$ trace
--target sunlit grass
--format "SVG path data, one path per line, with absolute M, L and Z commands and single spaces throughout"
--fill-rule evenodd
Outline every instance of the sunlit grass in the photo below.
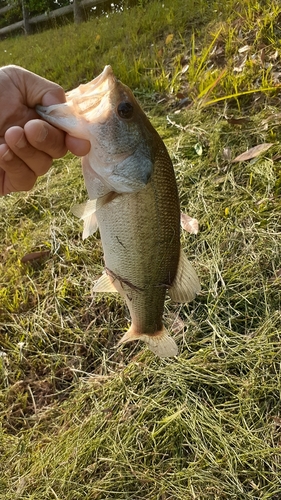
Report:
M 120 79 L 132 86 L 166 144 L 175 167 L 182 210 L 199 219 L 199 235 L 182 234 L 182 243 L 200 276 L 203 291 L 193 304 L 177 306 L 167 299 L 164 318 L 169 325 L 176 318 L 185 328 L 175 334 L 181 352 L 178 358 L 161 361 L 137 343 L 117 349 L 117 341 L 129 325 L 128 311 L 120 298 L 106 294 L 94 298 L 92 292 L 93 281 L 103 270 L 102 250 L 98 234 L 82 242 L 80 222 L 72 215 L 69 207 L 86 199 L 79 161 L 70 155 L 58 161 L 30 193 L 15 194 L 0 200 L 0 456 L 0 499 L 131 500 L 279 500 L 281 488 L 280 442 L 281 438 L 280 373 L 281 338 L 280 299 L 281 274 L 280 253 L 280 100 L 277 91 L 264 92 L 265 88 L 278 86 L 280 35 L 277 20 L 280 13 L 279 2 L 229 2 L 223 6 L 215 2 L 176 2 L 142 2 L 137 9 L 90 22 L 78 28 L 70 25 L 27 38 L 0 41 L 0 64 L 18 63 L 70 88 L 93 77 L 109 62 Z M 255 145 L 270 142 L 274 146 L 258 157 L 242 163 L 232 163 L 234 158 Z M 22 263 L 22 256 L 35 251 L 50 251 L 41 260 Z M 185 108 L 178 105 L 184 97 L 189 99 Z

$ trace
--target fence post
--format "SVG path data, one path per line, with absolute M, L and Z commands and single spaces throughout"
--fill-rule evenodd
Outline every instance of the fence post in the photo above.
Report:
M 29 21 L 29 13 L 28 8 L 26 4 L 26 0 L 22 0 L 22 5 L 23 23 L 25 35 L 27 35 L 31 33 L 31 27 Z
M 73 6 L 74 16 L 74 20 L 75 24 L 79 24 L 85 21 L 85 11 L 81 4 L 81 0 L 73 0 Z

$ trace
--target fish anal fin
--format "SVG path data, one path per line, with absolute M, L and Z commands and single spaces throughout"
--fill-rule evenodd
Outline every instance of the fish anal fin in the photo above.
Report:
M 161 331 L 156 332 L 152 335 L 140 333 L 136 332 L 133 324 L 130 329 L 126 332 L 120 340 L 118 344 L 119 345 L 132 341 L 136 340 L 140 340 L 144 341 L 152 352 L 160 357 L 160 358 L 176 356 L 178 353 L 178 348 L 173 338 L 169 336 L 167 331 L 164 326 Z
M 114 286 L 109 276 L 104 272 L 101 277 L 97 280 L 93 288 L 93 292 L 116 293 L 118 292 L 116 288 Z
M 200 282 L 196 273 L 192 265 L 188 260 L 182 249 L 181 249 L 180 253 L 180 257 L 176 276 L 172 285 L 168 291 L 170 297 L 173 301 L 183 303 L 192 301 L 201 290 Z

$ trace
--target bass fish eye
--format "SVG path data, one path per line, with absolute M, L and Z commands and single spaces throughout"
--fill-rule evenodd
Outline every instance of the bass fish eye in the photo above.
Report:
M 133 115 L 134 108 L 130 102 L 121 102 L 118 106 L 117 111 L 120 117 L 124 119 L 130 119 Z

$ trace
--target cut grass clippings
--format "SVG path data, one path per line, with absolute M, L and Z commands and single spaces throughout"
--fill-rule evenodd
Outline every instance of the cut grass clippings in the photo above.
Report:
M 87 199 L 78 159 L 69 154 L 56 162 L 31 192 L 10 195 L 0 200 L 0 498 L 4 500 L 141 500 L 280 500 L 281 487 L 281 439 L 280 368 L 281 346 L 280 293 L 281 280 L 280 243 L 280 62 L 279 3 L 265 1 L 231 2 L 184 2 L 166 0 L 162 2 L 139 2 L 140 6 L 77 26 L 71 25 L 27 37 L 0 41 L 0 64 L 17 63 L 58 82 L 67 90 L 96 76 L 105 64 L 111 64 L 118 77 L 132 87 L 169 149 L 176 173 L 182 210 L 200 222 L 198 234 L 183 233 L 182 244 L 200 277 L 202 292 L 192 304 L 175 305 L 167 299 L 164 319 L 167 325 L 177 325 L 176 339 L 180 350 L 179 357 L 160 361 L 139 342 L 117 348 L 117 341 L 129 325 L 129 315 L 121 297 L 105 294 L 93 296 L 92 287 L 103 268 L 102 249 L 98 234 L 82 242 L 80 222 L 71 214 L 70 207 Z M 259 146 L 259 155 L 254 157 L 251 148 Z M 241 161 L 233 161 L 248 151 Z M 54 44 L 61 48 L 54 54 Z

